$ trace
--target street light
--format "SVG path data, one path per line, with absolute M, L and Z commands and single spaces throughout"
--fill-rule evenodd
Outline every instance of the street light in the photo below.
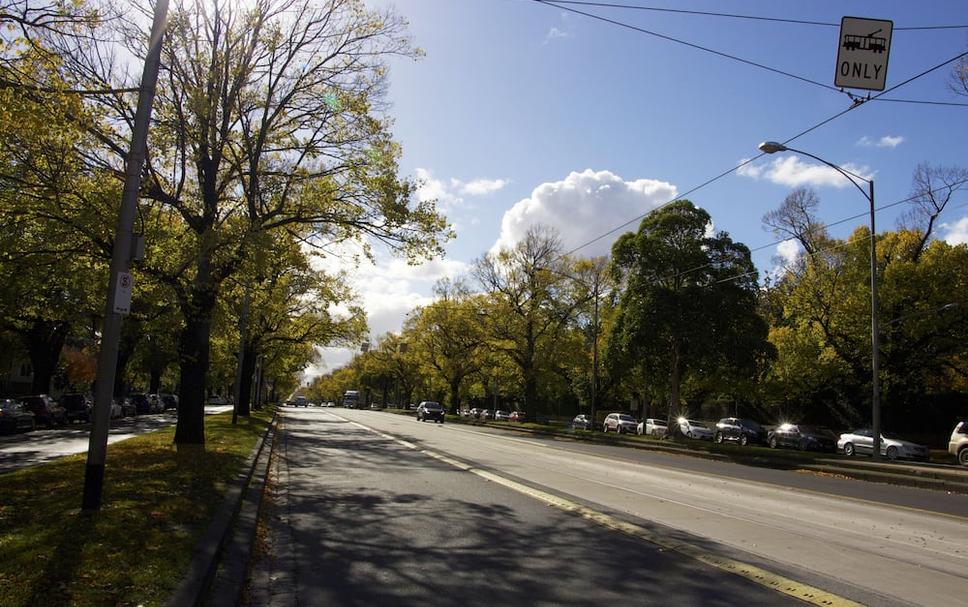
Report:
M 851 182 L 869 202 L 870 213 L 869 217 L 871 237 L 870 258 L 872 370 L 872 401 L 873 459 L 880 459 L 881 433 L 879 375 L 880 360 L 879 349 L 879 326 L 877 279 L 874 181 L 862 177 L 819 157 L 804 151 L 788 147 L 781 143 L 773 141 L 765 141 L 758 146 L 761 151 L 768 154 L 780 152 L 791 152 L 812 158 L 837 171 Z M 867 182 L 868 187 L 866 191 L 857 181 Z

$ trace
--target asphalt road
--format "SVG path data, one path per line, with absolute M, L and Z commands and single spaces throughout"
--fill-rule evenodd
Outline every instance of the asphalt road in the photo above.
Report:
M 968 497 L 712 461 L 545 439 L 523 438 L 456 425 L 421 424 L 411 418 L 380 412 L 313 409 L 285 410 L 284 464 L 278 475 L 285 489 L 280 508 L 288 530 L 280 540 L 291 552 L 289 586 L 259 595 L 302 604 L 582 604 L 631 599 L 635 604 L 784 604 L 788 597 L 659 546 L 686 545 L 690 553 L 732 559 L 867 605 L 964 605 L 968 574 Z M 590 522 L 506 486 L 516 482 L 645 530 L 649 542 Z M 495 483 L 427 454 L 436 452 L 494 476 Z
M 0 436 L 0 473 L 46 462 L 56 458 L 79 453 L 86 453 L 89 445 L 90 424 L 69 424 L 51 429 L 38 429 L 32 432 Z M 176 412 L 167 412 L 112 420 L 108 440 L 109 444 L 176 424 Z M 231 410 L 232 406 L 206 406 L 206 416 Z

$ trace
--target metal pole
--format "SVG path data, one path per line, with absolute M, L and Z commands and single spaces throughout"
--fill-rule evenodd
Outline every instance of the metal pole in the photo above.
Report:
M 115 312 L 115 293 L 120 274 L 127 272 L 132 252 L 132 230 L 136 214 L 142 167 L 146 153 L 146 143 L 160 62 L 161 47 L 168 11 L 168 0 L 157 0 L 146 58 L 144 64 L 129 154 L 127 158 L 125 181 L 113 248 L 98 364 L 95 394 L 94 419 L 90 436 L 81 509 L 95 512 L 101 505 L 111 404 L 115 379 L 122 320 L 122 314 Z
M 870 253 L 871 308 L 872 376 L 872 414 L 873 446 L 872 456 L 875 460 L 880 458 L 881 436 L 881 421 L 879 379 L 880 356 L 879 349 L 879 312 L 877 274 L 876 245 L 874 181 L 869 180 L 870 225 L 871 238 Z
M 599 307 L 598 278 L 596 278 L 594 297 L 593 332 L 593 379 L 591 389 L 591 404 L 590 408 L 592 428 L 594 430 L 597 426 L 596 421 L 597 397 L 599 378 L 599 363 L 598 340 Z

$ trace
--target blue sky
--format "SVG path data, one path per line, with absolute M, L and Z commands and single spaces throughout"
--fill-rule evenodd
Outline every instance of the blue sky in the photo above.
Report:
M 404 145 L 403 172 L 425 179 L 424 196 L 437 198 L 458 232 L 444 260 L 414 269 L 381 255 L 376 266 L 361 270 L 360 295 L 370 314 L 372 336 L 398 329 L 404 313 L 430 299 L 430 287 L 438 277 L 454 274 L 498 243 L 511 244 L 535 220 L 558 226 L 566 249 L 574 249 L 757 154 L 757 144 L 768 139 L 783 141 L 849 107 L 847 95 L 529 0 L 380 0 L 371 6 L 390 5 L 409 21 L 414 43 L 427 53 L 422 60 L 392 60 L 388 98 L 395 137 Z M 871 101 L 790 144 L 875 178 L 878 207 L 906 198 L 911 193 L 911 175 L 918 163 L 968 166 L 965 129 L 968 107 Z M 832 87 L 839 28 L 571 5 L 575 8 L 764 64 Z M 831 222 L 865 211 L 868 203 L 850 183 L 812 167 L 809 159 L 775 154 L 687 196 L 711 213 L 715 226 L 754 249 L 776 241 L 759 221 L 765 212 L 777 206 L 796 184 L 814 187 L 819 194 L 821 219 Z M 968 24 L 968 5 L 961 2 L 818 1 L 814 2 L 614 0 L 619 3 L 837 23 L 844 15 L 892 20 L 895 28 Z M 897 84 L 968 49 L 968 29 L 894 31 L 886 86 Z M 968 103 L 947 89 L 950 64 L 885 96 L 896 99 Z M 968 195 L 961 195 L 943 221 L 939 237 L 968 238 Z M 761 273 L 775 267 L 778 249 L 774 245 L 753 254 Z M 878 213 L 878 230 L 894 229 L 901 207 Z M 585 255 L 605 253 L 620 231 L 576 252 Z M 349 359 L 346 351 L 326 350 L 325 366 L 333 369 Z M 833 235 L 844 236 L 866 219 L 832 228 Z

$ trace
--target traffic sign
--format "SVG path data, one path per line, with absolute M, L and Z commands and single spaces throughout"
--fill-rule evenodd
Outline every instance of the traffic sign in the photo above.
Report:
M 130 306 L 132 293 L 133 281 L 132 274 L 125 272 L 119 272 L 116 285 L 114 300 L 114 307 L 113 311 L 118 314 L 127 315 L 130 311 Z
M 893 21 L 851 17 L 842 17 L 838 47 L 835 86 L 843 88 L 853 88 L 878 91 L 885 90 L 888 63 L 893 27 Z

